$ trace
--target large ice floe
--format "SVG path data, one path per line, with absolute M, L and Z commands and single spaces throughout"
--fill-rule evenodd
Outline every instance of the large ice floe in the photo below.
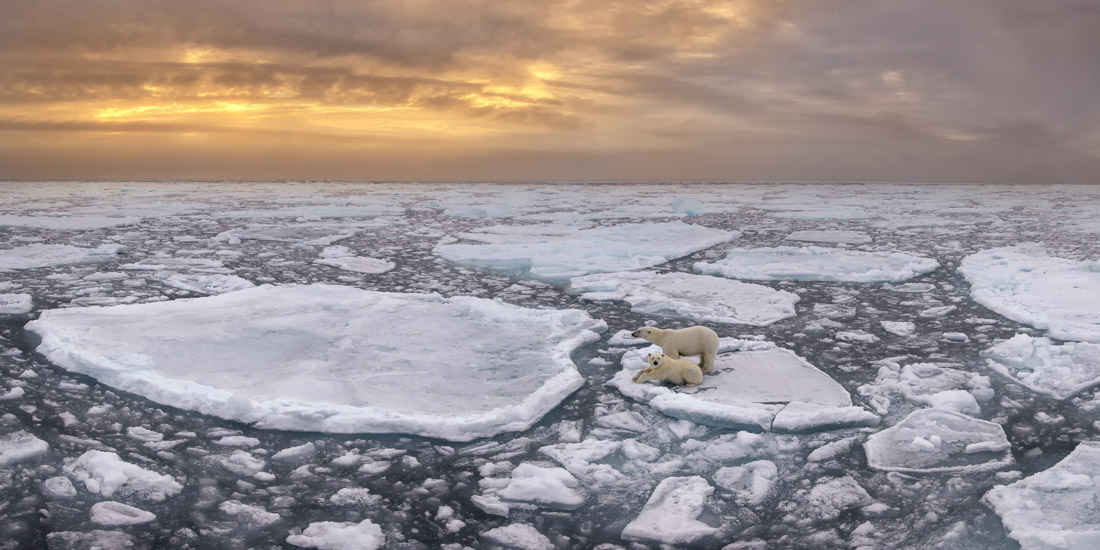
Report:
M 1013 463 L 1010 446 L 1002 427 L 998 424 L 978 419 L 953 411 L 938 409 L 919 409 L 894 426 L 873 435 L 863 444 L 869 466 L 877 470 L 917 473 L 940 472 L 972 472 L 993 470 L 1007 467 Z
M 569 356 L 575 348 L 595 339 L 607 325 L 578 310 L 529 309 L 480 298 L 376 292 L 335 285 L 262 286 L 217 296 L 135 305 L 48 310 L 26 327 L 42 339 L 37 350 L 56 364 L 160 403 L 275 429 L 351 433 L 408 433 L 461 441 L 527 428 L 584 382 Z
M 648 271 L 593 274 L 571 279 L 571 290 L 580 293 L 584 300 L 622 300 L 630 304 L 632 310 L 643 313 L 688 318 L 692 320 L 761 326 L 795 315 L 794 305 L 799 299 L 798 295 L 760 285 L 715 277 L 676 272 L 658 273 Z
M 112 260 L 123 248 L 119 245 L 109 244 L 92 248 L 80 247 L 62 244 L 31 244 L 18 247 L 0 250 L 0 272 L 8 270 L 30 269 L 51 266 L 100 263 Z
M 1019 334 L 982 352 L 989 368 L 1033 391 L 1059 399 L 1067 399 L 1080 392 L 1100 384 L 1100 344 L 1073 342 L 1057 345 L 1047 338 L 1036 338 L 1023 334 Z
M 693 270 L 702 273 L 741 279 L 766 280 L 843 281 L 850 282 L 902 281 L 938 269 L 939 263 L 933 259 L 897 252 L 870 252 L 813 246 L 799 247 L 782 246 L 759 248 L 731 248 L 724 258 L 715 262 L 696 262 Z
M 458 243 L 438 244 L 433 251 L 436 255 L 460 264 L 510 273 L 520 277 L 527 277 L 562 283 L 569 278 L 593 273 L 612 272 L 648 268 L 736 238 L 738 233 L 678 222 L 627 224 L 580 229 L 554 224 L 497 227 L 458 235 L 462 239 L 478 241 L 482 244 Z
M 639 384 L 632 381 L 633 375 L 646 366 L 645 355 L 661 351 L 657 346 L 631 350 L 624 353 L 621 360 L 622 368 L 608 383 L 626 396 L 649 405 L 670 416 L 712 426 L 795 432 L 837 427 L 877 425 L 879 416 L 853 405 L 849 393 L 833 379 L 789 350 L 762 341 L 722 339 L 714 371 L 704 377 L 702 385 L 695 387 L 671 387 L 648 383 Z
M 959 270 L 971 284 L 971 295 L 975 301 L 1010 319 L 1049 331 L 1051 337 L 1065 340 L 1086 341 L 1100 343 L 1100 271 L 1100 261 L 1077 261 L 1049 256 L 1040 245 L 1029 244 L 987 250 L 968 256 L 962 260 Z
M 1092 550 L 1100 547 L 1100 511 L 1097 507 L 1100 497 L 1100 441 L 1087 441 L 1081 443 L 1066 457 L 1053 467 L 1006 486 L 993 487 L 983 498 L 1000 517 L 1010 536 L 1019 542 L 1023 550 Z

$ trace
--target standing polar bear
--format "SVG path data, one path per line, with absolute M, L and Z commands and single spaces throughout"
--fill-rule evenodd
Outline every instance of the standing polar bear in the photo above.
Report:
M 668 382 L 678 385 L 696 386 L 702 383 L 703 374 L 699 366 L 691 360 L 685 359 L 674 359 L 663 353 L 658 354 L 649 354 L 646 359 L 649 366 L 638 372 L 633 378 L 634 383 L 642 383 L 652 380 L 660 382 Z
M 663 329 L 655 327 L 643 327 L 633 332 L 632 336 L 642 338 L 661 347 L 664 353 L 675 360 L 684 355 L 691 356 L 697 355 L 701 357 L 699 365 L 703 373 L 709 373 L 713 368 L 719 345 L 718 335 L 712 329 L 702 326 L 693 326 L 681 329 Z

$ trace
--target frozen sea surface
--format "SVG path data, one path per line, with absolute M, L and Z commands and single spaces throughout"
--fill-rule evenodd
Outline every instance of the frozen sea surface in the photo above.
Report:
M 664 543 L 701 548 L 1092 549 L 1096 455 L 1086 442 L 1100 439 L 1100 404 L 1092 356 L 1094 266 L 1100 255 L 1100 190 L 1074 186 L 558 184 L 89 183 L 0 185 L 0 548 L 400 548 L 655 548 Z M 723 367 L 696 390 L 622 381 L 650 345 L 628 335 L 644 324 L 675 328 L 702 323 L 715 329 L 726 344 Z M 66 318 L 66 341 L 50 343 L 24 327 L 51 323 Z M 79 355 L 86 372 L 35 350 L 40 345 Z M 518 414 L 475 427 L 464 419 L 510 408 Z M 205 387 L 172 403 L 157 398 L 192 384 Z M 695 264 L 725 265 L 724 277 L 697 274 Z M 249 295 L 264 297 L 222 309 L 186 305 L 227 303 Z M 788 382 L 765 370 L 777 366 L 803 373 Z M 277 289 L 302 292 L 294 301 L 266 294 Z M 736 272 L 765 255 L 768 269 Z M 397 295 L 386 309 L 365 299 Z M 360 397 L 382 406 L 364 416 Z M 356 419 L 338 430 L 326 424 L 337 418 Z M 410 422 L 412 411 L 430 411 L 430 418 Z M 539 394 L 558 375 L 566 384 Z M 736 412 L 756 423 L 730 423 Z M 341 288 L 322 299 L 316 288 Z M 567 286 L 588 276 L 589 288 Z

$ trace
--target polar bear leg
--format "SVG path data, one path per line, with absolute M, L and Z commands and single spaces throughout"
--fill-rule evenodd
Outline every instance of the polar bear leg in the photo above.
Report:
M 710 373 L 713 368 L 716 358 L 716 354 L 712 352 L 705 352 L 701 354 L 700 363 L 700 367 L 703 373 Z

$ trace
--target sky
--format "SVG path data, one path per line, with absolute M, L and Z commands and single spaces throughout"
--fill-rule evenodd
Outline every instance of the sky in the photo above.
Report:
M 433 1 L 291 0 L 0 0 L 0 179 L 691 180 L 746 181 L 965 181 L 1016 183 L 1100 183 L 1100 3 L 1096 0 L 661 0 Z

